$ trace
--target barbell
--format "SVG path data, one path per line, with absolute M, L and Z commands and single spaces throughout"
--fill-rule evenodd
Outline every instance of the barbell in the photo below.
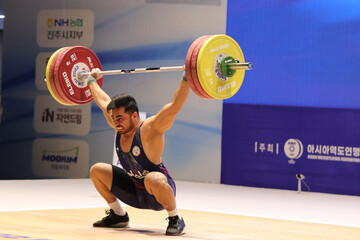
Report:
M 197 38 L 190 46 L 187 52 L 184 66 L 178 66 L 147 68 L 141 68 L 125 70 L 116 70 L 102 71 L 101 63 L 95 53 L 90 49 L 83 46 L 64 47 L 59 49 L 52 54 L 46 66 L 46 84 L 50 93 L 56 101 L 64 105 L 72 105 L 85 104 L 91 102 L 93 98 L 90 90 L 86 83 L 92 69 L 99 68 L 101 76 L 109 75 L 135 73 L 161 72 L 176 71 L 185 71 L 186 77 L 193 92 L 199 96 L 206 99 L 224 99 L 232 97 L 240 88 L 244 79 L 245 71 L 252 69 L 252 63 L 244 61 L 244 56 L 241 49 L 235 40 L 229 36 L 220 34 L 221 35 L 208 35 Z M 103 78 L 96 80 L 100 87 L 102 86 Z

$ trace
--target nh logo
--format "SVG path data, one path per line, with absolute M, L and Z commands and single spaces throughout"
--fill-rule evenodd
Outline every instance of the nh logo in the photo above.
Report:
M 58 19 L 48 18 L 47 23 L 48 28 L 56 27 L 57 26 L 61 27 L 65 26 L 69 26 L 70 22 L 69 19 Z

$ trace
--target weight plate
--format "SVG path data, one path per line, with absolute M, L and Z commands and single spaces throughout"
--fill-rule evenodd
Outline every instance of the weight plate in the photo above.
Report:
M 203 37 L 199 37 L 191 44 L 187 52 L 186 58 L 185 61 L 185 71 L 187 80 L 190 86 L 194 93 L 200 97 L 204 98 L 202 94 L 198 91 L 193 82 L 192 75 L 191 62 L 193 51 L 196 45 Z
M 54 70 L 53 71 L 54 67 L 57 57 L 57 54 L 64 48 L 61 48 L 59 49 L 53 53 L 48 61 L 46 68 L 46 84 L 49 91 L 51 95 L 55 100 L 61 104 L 65 105 L 69 105 L 69 103 L 62 98 L 61 97 L 57 91 L 55 87 Z
M 207 35 L 209 36 L 204 36 L 196 45 L 193 52 L 191 62 L 191 70 L 193 82 L 195 86 L 195 87 L 203 97 L 203 98 L 210 99 L 215 99 L 209 95 L 202 87 L 199 81 L 197 70 L 197 61 L 199 52 L 202 46 L 207 39 L 211 37 L 211 35 Z
M 58 83 L 66 97 L 74 104 L 85 104 L 91 102 L 93 98 L 90 90 L 86 83 L 86 80 L 78 79 L 78 73 L 81 71 L 90 72 L 92 69 L 97 68 L 102 69 L 101 64 L 95 53 L 91 50 L 85 47 L 80 46 L 76 46 L 67 49 L 59 53 L 59 58 L 55 66 L 55 74 L 58 78 Z M 103 78 L 96 80 L 101 88 L 102 85 Z
M 230 56 L 239 61 L 240 62 L 245 62 L 242 50 L 234 39 L 226 35 L 214 35 L 207 39 L 201 47 L 197 60 L 197 72 L 200 84 L 205 92 L 212 97 L 218 99 L 225 99 L 230 97 L 237 93 L 241 86 L 245 75 L 245 70 L 236 70 L 236 73 L 231 77 L 225 78 L 221 72 L 220 65 L 221 60 L 226 56 Z
M 58 96 L 60 97 L 66 102 L 70 105 L 75 105 L 78 103 L 73 102 L 73 100 L 67 96 L 60 82 L 59 75 L 58 71 L 56 71 L 56 66 L 60 64 L 63 59 L 64 53 L 65 53 L 74 47 L 66 47 L 59 51 L 59 53 L 55 56 L 53 68 L 54 76 L 54 83 L 55 87 L 54 88 L 58 93 L 59 94 Z

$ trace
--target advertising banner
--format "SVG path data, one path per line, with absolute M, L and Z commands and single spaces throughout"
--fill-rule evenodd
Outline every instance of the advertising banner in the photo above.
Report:
M 296 190 L 298 186 L 298 177 L 302 176 L 303 191 L 308 191 L 354 195 L 360 195 L 360 124 L 360 110 L 350 109 L 318 108 L 236 104 L 225 104 L 223 110 L 225 116 L 232 116 L 223 119 L 222 152 L 222 164 L 221 183 L 246 186 L 287 189 Z

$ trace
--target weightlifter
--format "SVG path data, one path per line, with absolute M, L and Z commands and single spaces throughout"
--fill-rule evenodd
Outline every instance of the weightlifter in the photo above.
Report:
M 185 226 L 185 222 L 178 212 L 176 204 L 176 187 L 174 182 L 162 161 L 162 154 L 164 146 L 164 134 L 172 125 L 178 112 L 180 111 L 188 96 L 190 88 L 184 72 L 181 82 L 174 95 L 171 102 L 167 104 L 155 115 L 144 120 L 140 119 L 137 103 L 132 96 L 123 94 L 110 98 L 99 86 L 95 80 L 100 79 L 99 69 L 93 69 L 87 81 L 89 87 L 96 103 L 102 111 L 108 123 L 116 131 L 116 151 L 123 168 L 105 163 L 95 163 L 90 170 L 90 176 L 96 189 L 109 205 L 110 209 L 106 211 L 107 216 L 93 224 L 94 227 L 126 227 L 129 222 L 129 217 L 120 204 L 119 199 L 130 206 L 142 209 L 151 209 L 157 211 L 167 209 L 169 222 L 166 231 L 166 235 L 179 235 L 183 233 Z

